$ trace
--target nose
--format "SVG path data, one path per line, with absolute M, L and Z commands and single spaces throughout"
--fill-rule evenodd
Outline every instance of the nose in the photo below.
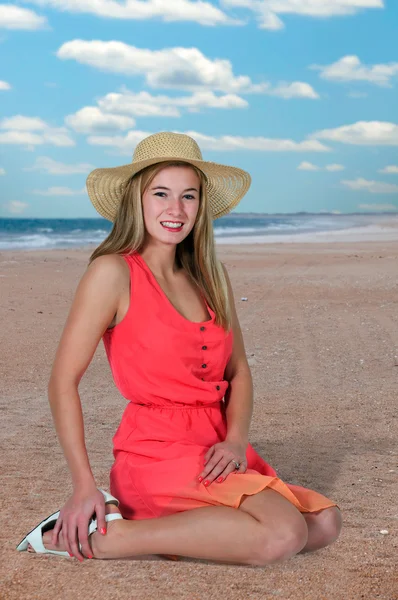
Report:
M 172 199 L 171 199 L 168 205 L 167 212 L 168 214 L 176 216 L 181 216 L 184 212 L 183 205 L 183 201 L 180 197 L 176 197 Z

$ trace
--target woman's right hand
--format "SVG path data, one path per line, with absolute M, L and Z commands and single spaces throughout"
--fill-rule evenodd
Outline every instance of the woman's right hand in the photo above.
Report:
M 52 544 L 57 544 L 59 532 L 62 531 L 65 549 L 69 554 L 75 556 L 81 562 L 85 559 L 81 552 L 80 553 L 78 542 L 82 545 L 82 551 L 86 557 L 92 556 L 92 551 L 89 544 L 88 537 L 88 528 L 89 522 L 95 511 L 97 522 L 97 528 L 100 533 L 106 534 L 105 507 L 105 498 L 93 483 L 93 486 L 76 489 L 60 511 L 60 514 L 53 530 L 52 539 Z

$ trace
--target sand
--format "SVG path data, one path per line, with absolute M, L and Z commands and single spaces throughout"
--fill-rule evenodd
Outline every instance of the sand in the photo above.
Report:
M 34 525 L 62 506 L 71 491 L 70 477 L 52 423 L 46 390 L 53 358 L 77 283 L 85 270 L 89 249 L 0 253 L 1 319 L 1 426 L 2 520 L 0 574 L 0 600 L 114 599 L 239 600 L 360 600 L 398 600 L 397 548 L 398 544 L 398 447 L 397 442 L 398 310 L 397 284 L 398 242 L 388 240 L 375 242 L 276 244 L 220 246 L 219 255 L 229 270 L 255 386 L 255 401 L 250 440 L 256 450 L 276 469 L 283 480 L 314 488 L 339 503 L 345 524 L 339 540 L 327 548 L 266 567 L 232 566 L 185 558 L 178 563 L 155 558 L 120 561 L 84 561 L 16 552 L 15 546 Z M 86 442 L 97 485 L 109 489 L 109 473 L 113 458 L 111 440 L 126 404 L 114 385 L 101 342 L 80 386 L 85 420 Z

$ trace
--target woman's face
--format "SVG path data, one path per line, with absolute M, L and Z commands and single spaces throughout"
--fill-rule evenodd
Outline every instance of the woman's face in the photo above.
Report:
M 194 170 L 190 167 L 170 166 L 159 171 L 142 196 L 142 202 L 145 226 L 148 237 L 166 244 L 177 244 L 184 240 L 193 228 L 199 207 L 200 189 L 200 179 Z

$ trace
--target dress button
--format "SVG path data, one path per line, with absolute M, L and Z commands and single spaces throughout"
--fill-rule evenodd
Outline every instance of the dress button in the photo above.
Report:
M 208 366 L 206 364 L 202 364 L 202 368 L 206 368 Z
M 202 346 L 202 350 L 207 350 L 207 346 Z
M 220 390 L 220 386 L 218 384 L 216 387 L 217 390 Z
M 200 331 L 205 331 L 206 328 L 203 326 L 201 326 L 200 329 Z

